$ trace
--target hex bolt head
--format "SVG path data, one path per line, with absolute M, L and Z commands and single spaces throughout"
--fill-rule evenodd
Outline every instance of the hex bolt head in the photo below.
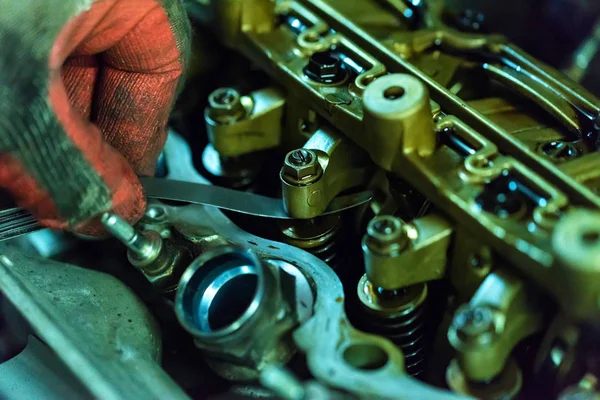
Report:
M 367 230 L 367 236 L 365 242 L 369 248 L 380 253 L 390 253 L 400 251 L 406 248 L 410 242 L 404 224 L 399 218 L 389 215 L 382 215 L 372 219 L 368 225 Z
M 342 61 L 330 52 L 316 52 L 311 56 L 309 61 L 304 70 L 305 75 L 312 80 L 320 83 L 329 84 L 339 83 L 345 80 L 347 72 L 343 65 Z
M 285 158 L 284 165 L 282 169 L 282 175 L 289 183 L 296 184 L 300 183 L 307 184 L 312 182 L 320 177 L 322 173 L 321 167 L 318 161 L 317 155 L 311 150 L 303 149 L 297 149 L 288 153 Z
M 228 123 L 234 122 L 244 117 L 245 113 L 240 94 L 236 89 L 226 87 L 217 89 L 208 96 L 208 101 L 209 105 L 207 111 L 209 117 L 215 121 L 219 122 Z
M 298 167 L 305 166 L 311 163 L 313 158 L 311 153 L 308 150 L 304 149 L 299 149 L 290 153 L 289 158 L 290 163 Z
M 458 309 L 454 317 L 452 324 L 456 331 L 457 337 L 466 342 L 477 342 L 484 335 L 494 333 L 494 316 L 492 311 L 489 307 L 481 306 L 475 307 L 468 305 Z

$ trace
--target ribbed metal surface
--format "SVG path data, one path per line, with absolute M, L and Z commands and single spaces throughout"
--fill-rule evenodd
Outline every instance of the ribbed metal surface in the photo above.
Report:
M 31 214 L 24 210 L 16 208 L 12 208 L 0 211 L 0 241 L 9 239 L 15 237 L 40 229 L 41 226 Z
M 387 319 L 379 319 L 373 318 L 365 322 L 365 329 L 367 329 L 372 333 L 376 333 L 389 339 L 402 349 L 405 359 L 405 368 L 410 375 L 417 376 L 423 373 L 425 365 L 426 347 L 425 327 L 426 307 L 424 302 L 414 308 L 406 314 L 398 317 Z
M 426 369 L 426 357 L 429 345 L 427 301 L 428 293 L 427 284 L 415 285 L 395 291 L 383 291 L 376 288 L 368 281 L 365 274 L 359 283 L 358 294 L 362 307 L 356 315 L 355 323 L 358 328 L 366 332 L 386 337 L 400 348 L 404 355 L 406 372 L 414 376 L 420 376 Z
M 287 243 L 302 249 L 316 256 L 328 264 L 332 269 L 336 269 L 341 262 L 339 248 L 339 236 L 340 218 L 336 215 L 321 217 L 317 219 L 302 221 L 297 220 L 288 222 L 280 222 L 280 228 L 282 232 L 282 240 Z

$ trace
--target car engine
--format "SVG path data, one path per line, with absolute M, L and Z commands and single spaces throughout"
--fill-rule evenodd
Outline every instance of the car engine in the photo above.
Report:
M 575 52 L 576 63 L 559 71 L 517 47 L 507 37 L 484 30 L 484 15 L 473 11 L 454 13 L 447 2 L 436 0 L 196 0 L 188 4 L 196 35 L 187 82 L 172 115 L 168 139 L 154 177 L 141 178 L 149 204 L 144 218 L 133 227 L 109 212 L 101 217 L 110 237 L 92 238 L 41 229 L 26 212 L 11 208 L 0 213 L 0 398 L 201 399 L 273 398 L 278 399 L 600 399 L 600 153 L 600 101 L 578 83 L 600 41 L 600 27 Z

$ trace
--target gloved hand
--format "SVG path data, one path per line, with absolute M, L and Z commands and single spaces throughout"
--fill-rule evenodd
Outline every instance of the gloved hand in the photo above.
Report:
M 44 0 L 26 1 L 0 0 L 0 97 L 0 185 L 13 195 L 20 207 L 28 209 L 46 227 L 75 229 L 83 233 L 97 233 L 100 228 L 97 217 L 109 209 L 132 223 L 140 218 L 145 208 L 145 200 L 137 175 L 153 175 L 155 164 L 166 139 L 166 124 L 186 62 L 189 39 L 189 23 L 180 0 Z

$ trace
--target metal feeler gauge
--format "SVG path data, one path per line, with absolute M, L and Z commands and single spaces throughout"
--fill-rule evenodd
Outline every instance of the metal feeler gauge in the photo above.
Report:
M 159 178 L 140 178 L 147 198 L 182 202 L 215 207 L 241 213 L 265 218 L 282 219 L 295 219 L 286 213 L 281 199 L 267 197 L 255 194 L 212 185 Z M 0 211 L 0 242 L 9 239 L 43 228 L 29 213 L 19 208 L 11 208 Z M 322 215 L 337 213 L 364 204 L 372 198 L 372 192 L 364 191 L 354 194 L 335 198 L 330 204 L 328 208 Z

